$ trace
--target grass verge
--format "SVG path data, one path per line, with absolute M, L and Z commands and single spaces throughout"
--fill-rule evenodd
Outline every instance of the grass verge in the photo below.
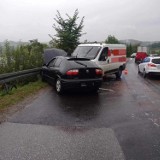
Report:
M 42 82 L 40 80 L 35 82 L 30 82 L 29 84 L 22 86 L 18 86 L 17 89 L 13 89 L 9 94 L 5 95 L 0 95 L 0 111 L 1 111 L 6 108 L 16 104 L 19 102 L 20 102 L 26 98 L 26 97 L 31 96 L 38 92 L 41 89 L 47 87 L 47 84 Z

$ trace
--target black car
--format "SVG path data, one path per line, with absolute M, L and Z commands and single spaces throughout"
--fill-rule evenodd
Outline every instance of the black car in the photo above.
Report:
M 88 59 L 84 58 L 78 58 L 68 57 L 58 56 L 54 58 L 48 63 L 49 64 L 43 66 L 41 72 L 42 80 L 46 80 L 53 83 L 57 92 L 58 93 L 62 93 L 64 90 L 74 88 L 86 88 L 90 89 L 94 91 L 98 91 L 99 87 L 101 86 L 102 80 L 102 69 L 101 69 L 93 62 Z

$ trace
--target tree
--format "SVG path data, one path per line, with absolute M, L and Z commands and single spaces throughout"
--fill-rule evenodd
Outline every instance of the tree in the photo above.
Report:
M 127 57 L 131 57 L 129 56 L 133 53 L 133 49 L 131 44 L 127 45 Z
M 109 35 L 107 39 L 106 38 L 105 43 L 110 44 L 118 44 L 119 42 L 117 38 L 114 37 L 116 36 L 113 36 Z
M 62 17 L 59 11 L 57 11 L 56 19 L 55 17 L 54 19 L 58 25 L 54 24 L 53 27 L 57 33 L 55 36 L 56 38 L 52 37 L 54 36 L 48 35 L 52 38 L 52 42 L 49 43 L 54 45 L 54 47 L 60 48 L 64 50 L 70 55 L 79 43 L 79 38 L 83 35 L 82 30 L 84 26 L 83 25 L 84 17 L 81 19 L 79 24 L 77 24 L 78 16 L 79 13 L 77 9 L 76 9 L 74 13 L 73 17 L 71 17 L 67 14 L 66 13 L 67 18 L 66 19 L 62 18 Z
M 29 55 L 29 63 L 30 67 L 33 67 L 42 66 L 43 62 L 43 56 L 42 58 L 43 50 L 43 49 L 47 47 L 47 45 L 45 44 L 43 44 L 39 42 L 38 41 L 37 39 L 34 39 L 29 41 L 30 42 L 26 47 L 28 51 Z
M 141 44 L 136 44 L 134 45 L 130 44 L 126 44 L 127 49 L 126 47 L 127 51 L 127 57 L 130 57 L 132 53 L 136 53 L 137 51 L 137 47 Z
M 13 57 L 14 47 L 10 45 L 9 41 L 7 39 L 4 44 L 4 51 L 6 62 L 6 68 L 7 72 L 11 72 L 13 67 L 14 59 Z
M 39 40 L 35 39 L 34 40 L 30 40 L 28 44 L 19 44 L 18 46 L 14 47 L 10 45 L 9 41 L 6 41 L 4 45 L 1 49 L 0 60 L 0 74 L 3 73 L 18 71 L 28 69 L 39 67 L 41 67 L 43 63 L 43 50 L 48 47 L 47 44 L 43 44 L 37 41 Z

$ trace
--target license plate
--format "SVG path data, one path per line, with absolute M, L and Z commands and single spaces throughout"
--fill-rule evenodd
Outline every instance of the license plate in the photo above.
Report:
M 81 87 L 86 87 L 88 85 L 85 83 L 81 83 Z

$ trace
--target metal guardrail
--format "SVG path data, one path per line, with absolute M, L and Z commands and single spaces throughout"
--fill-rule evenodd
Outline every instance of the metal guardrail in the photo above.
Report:
M 31 69 L 15 72 L 3 74 L 0 75 L 0 85 L 2 85 L 3 89 L 5 92 L 6 93 L 8 93 L 14 86 L 16 89 L 16 85 L 15 83 L 11 83 L 14 81 L 18 79 L 19 79 L 32 76 L 34 75 L 38 75 L 40 72 L 40 68 L 34 68 L 36 69 Z

